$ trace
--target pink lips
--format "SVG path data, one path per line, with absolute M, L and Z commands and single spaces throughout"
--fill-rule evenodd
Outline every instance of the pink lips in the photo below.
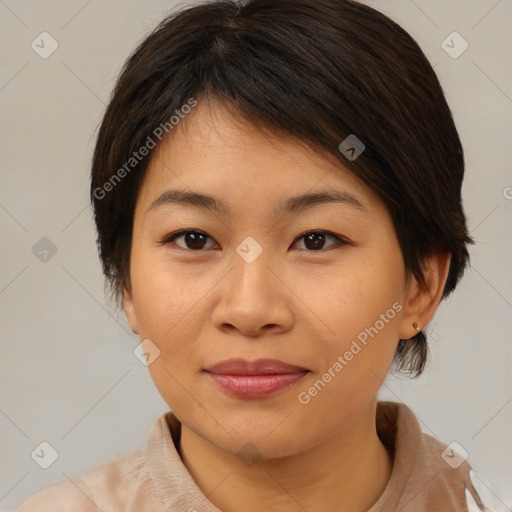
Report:
M 304 368 L 288 364 L 278 360 L 270 359 L 262 359 L 250 362 L 242 359 L 231 359 L 219 363 L 205 370 L 208 375 L 225 391 L 233 395 L 244 398 L 263 398 L 274 394 L 281 390 L 289 387 L 304 377 L 310 371 Z

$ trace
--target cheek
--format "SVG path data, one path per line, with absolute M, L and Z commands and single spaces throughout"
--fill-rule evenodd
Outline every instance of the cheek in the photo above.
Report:
M 140 328 L 139 332 L 141 339 L 149 339 L 158 347 L 159 355 L 148 367 L 152 379 L 159 392 L 172 410 L 185 411 L 191 407 L 191 396 L 196 396 L 190 362 L 197 360 L 197 354 L 200 349 L 197 344 L 201 337 L 202 326 L 197 317 L 209 314 L 204 309 L 205 300 L 201 301 L 211 286 L 206 280 L 197 279 L 197 272 L 193 275 L 192 271 L 171 266 L 161 258 L 156 258 L 148 252 L 140 251 L 134 253 L 132 260 L 132 282 L 133 298 Z
M 325 336 L 324 340 L 330 349 L 336 351 L 347 349 L 346 345 L 359 336 L 364 342 L 365 334 L 369 330 L 382 339 L 395 338 L 398 334 L 404 297 L 405 275 L 400 250 L 394 247 L 385 251 L 356 251 L 339 265 L 330 269 L 328 274 L 321 269 L 315 274 L 310 275 L 307 279 L 296 279 L 293 284 L 295 293 L 304 300 L 313 317 L 322 325 Z M 375 326 L 379 332 L 375 333 Z
M 334 430 L 356 418 L 375 397 L 385 378 L 393 361 L 399 337 L 401 313 L 403 306 L 397 298 L 398 294 L 393 292 L 384 286 L 380 289 L 374 282 L 366 284 L 372 288 L 372 293 L 363 293 L 366 289 L 360 282 L 357 292 L 333 295 L 334 299 L 325 305 L 323 311 L 329 322 L 329 328 L 338 335 L 327 334 L 321 342 L 322 362 L 314 376 L 299 390 L 296 399 L 304 421 L 313 416 L 321 417 L 323 426 L 318 427 L 325 430 L 328 426 Z
M 289 294 L 289 303 L 284 306 L 303 311 L 302 315 L 298 313 L 296 327 L 320 337 L 323 355 L 348 350 L 351 341 L 362 336 L 378 322 L 377 327 L 380 331 L 381 315 L 386 315 L 386 327 L 379 339 L 399 328 L 392 305 L 402 297 L 404 283 L 400 252 L 390 251 L 388 246 L 387 257 L 380 251 L 355 251 L 338 265 L 322 266 L 310 266 L 306 269 L 296 267 L 283 277 L 294 294 Z M 141 336 L 155 340 L 162 351 L 169 349 L 179 358 L 192 354 L 201 329 L 212 314 L 211 294 L 216 295 L 215 287 L 223 287 L 222 279 L 226 269 L 220 265 L 201 265 L 170 262 L 160 253 L 145 247 L 141 244 L 133 251 L 131 263 L 133 296 L 139 323 Z M 390 315 L 385 314 L 391 308 Z
M 325 394 L 325 399 L 340 400 L 343 396 L 343 404 L 377 392 L 391 366 L 399 339 L 404 297 L 405 277 L 399 248 L 388 252 L 386 258 L 381 254 L 369 253 L 348 265 L 346 271 L 339 271 L 328 280 L 328 284 L 321 293 L 308 293 L 308 302 L 315 311 L 319 311 L 322 322 L 327 326 L 323 330 L 325 335 L 319 344 L 323 353 L 324 368 L 321 372 L 320 379 L 327 382 L 330 392 Z
M 204 294 L 202 280 L 189 278 L 187 270 L 177 269 L 169 264 L 162 258 L 157 258 L 150 251 L 142 248 L 133 252 L 131 263 L 131 272 L 133 296 L 134 303 L 140 328 L 140 336 L 154 340 L 163 353 L 176 342 L 184 347 L 189 346 L 189 339 L 193 339 L 196 323 L 191 321 L 196 313 L 195 308 Z

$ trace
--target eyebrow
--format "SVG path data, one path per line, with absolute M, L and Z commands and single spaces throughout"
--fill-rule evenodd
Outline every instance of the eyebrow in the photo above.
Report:
M 320 204 L 336 203 L 350 206 L 363 212 L 368 213 L 362 202 L 353 195 L 347 192 L 335 189 L 328 189 L 313 193 L 307 193 L 297 196 L 291 197 L 277 204 L 274 211 L 278 215 L 282 215 L 302 211 Z M 163 205 L 172 204 L 177 204 L 199 208 L 212 210 L 225 216 L 231 215 L 231 209 L 226 202 L 213 196 L 196 192 L 192 192 L 174 189 L 170 189 L 165 191 L 153 201 L 146 211 L 148 212 L 157 209 Z

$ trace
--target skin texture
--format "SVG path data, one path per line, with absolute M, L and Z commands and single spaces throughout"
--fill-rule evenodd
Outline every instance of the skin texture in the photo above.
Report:
M 148 367 L 157 389 L 182 423 L 181 456 L 186 466 L 209 500 L 223 511 L 260 511 L 267 506 L 274 511 L 325 510 L 367 511 L 379 497 L 390 476 L 393 461 L 377 436 L 375 424 L 376 395 L 390 367 L 399 339 L 415 335 L 414 322 L 423 328 L 432 318 L 440 300 L 449 265 L 448 255 L 435 255 L 427 263 L 427 289 L 422 290 L 406 272 L 391 217 L 380 198 L 336 161 L 292 139 L 262 132 L 213 101 L 208 105 L 202 101 L 155 151 L 137 201 L 134 221 L 129 283 L 124 292 L 124 308 L 131 327 L 144 340 L 149 338 L 161 353 Z M 311 370 L 300 381 L 271 397 L 255 399 L 232 397 L 219 388 L 203 370 L 213 364 L 236 356 L 246 359 L 273 358 Z M 298 400 L 348 349 L 361 332 L 374 325 L 395 304 L 395 314 L 361 350 L 305 405 Z M 364 207 L 364 211 L 347 204 L 323 203 L 286 215 L 274 213 L 274 205 L 292 196 L 324 190 L 329 187 L 352 194 Z M 152 202 L 168 188 L 211 194 L 225 201 L 232 211 L 230 216 L 186 205 L 165 204 L 148 211 Z M 235 250 L 249 235 L 262 247 L 262 253 L 251 263 L 246 262 Z M 207 235 L 201 249 L 182 236 L 166 244 L 159 243 L 169 235 L 183 229 L 197 230 Z M 316 251 L 302 236 L 313 231 L 327 231 L 348 242 L 327 236 Z M 251 464 L 236 454 L 244 447 L 255 455 Z

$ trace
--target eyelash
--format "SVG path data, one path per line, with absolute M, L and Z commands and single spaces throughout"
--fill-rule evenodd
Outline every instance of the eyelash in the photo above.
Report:
M 337 244 L 332 246 L 327 249 L 310 250 L 306 249 L 301 249 L 301 250 L 312 253 L 323 252 L 337 246 L 351 245 L 349 241 L 328 231 L 320 230 L 311 230 L 303 233 L 294 240 L 292 246 L 301 239 L 311 234 L 324 234 L 337 240 Z M 161 245 L 168 245 L 174 242 L 175 239 L 190 233 L 195 233 L 205 235 L 209 239 L 214 240 L 209 235 L 199 230 L 191 229 L 186 230 L 181 230 L 167 236 L 158 243 Z M 185 248 L 178 246 L 182 250 L 194 252 L 204 252 L 206 249 L 199 249 L 197 250 Z

